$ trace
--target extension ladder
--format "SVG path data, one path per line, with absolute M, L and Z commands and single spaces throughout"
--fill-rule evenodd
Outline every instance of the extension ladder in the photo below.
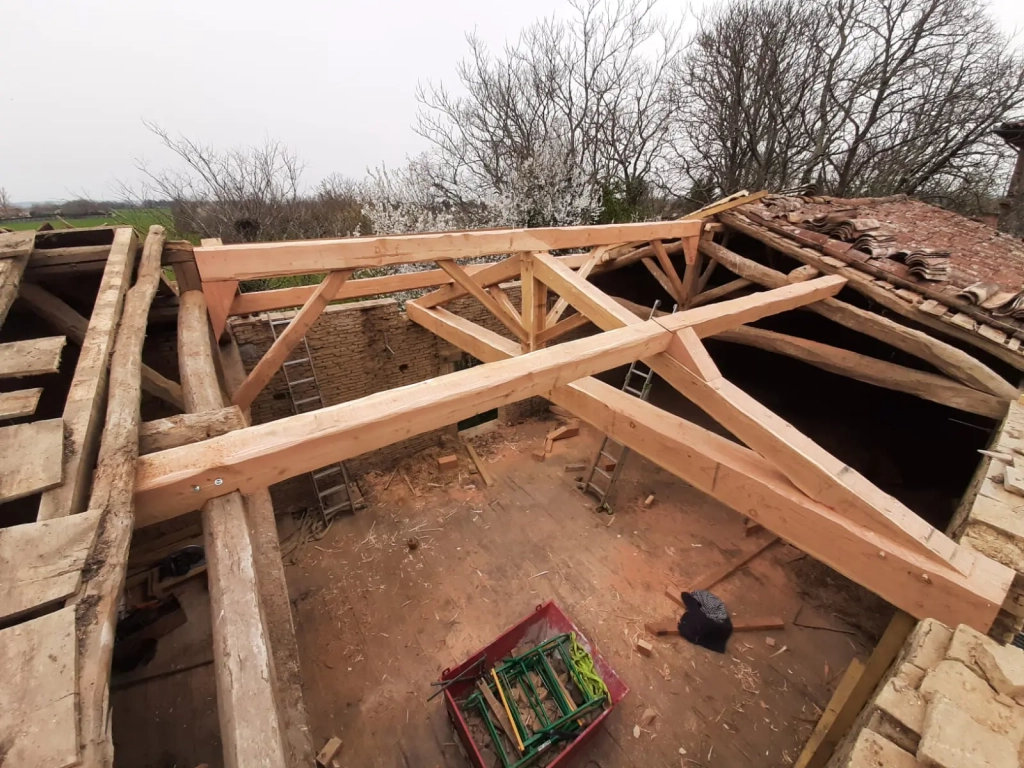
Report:
M 597 510 L 612 513 L 607 501 L 630 450 L 625 445 L 606 435 L 603 440 L 583 487 L 584 492 L 592 494 L 598 501 Z M 655 373 L 640 361 L 635 361 L 630 366 L 624 380 L 621 390 L 642 400 L 647 402 Z M 653 319 L 661 300 L 656 300 L 649 315 L 648 320 Z M 603 487 L 594 481 L 598 475 L 605 480 Z M 602 464 L 612 464 L 610 472 L 602 467 Z M 678 306 L 673 306 L 673 314 Z
M 352 512 L 363 507 L 364 503 L 356 485 L 351 479 L 344 462 L 339 461 L 309 473 L 318 501 L 323 525 L 327 526 L 332 518 L 339 512 Z M 295 414 L 305 413 L 325 407 L 321 391 L 307 341 L 304 335 L 300 344 L 282 367 L 290 400 Z M 291 323 L 291 318 L 271 319 L 269 321 L 273 337 L 276 342 L 278 329 Z

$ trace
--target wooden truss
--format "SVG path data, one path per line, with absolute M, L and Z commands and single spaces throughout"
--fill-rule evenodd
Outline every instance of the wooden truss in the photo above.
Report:
M 700 221 L 546 230 L 468 232 L 300 243 L 202 247 L 195 254 L 215 327 L 236 311 L 304 300 L 292 323 L 234 393 L 233 404 L 246 409 L 332 297 L 361 295 L 358 283 L 392 286 L 437 286 L 437 290 L 407 304 L 408 317 L 487 364 L 313 412 L 214 436 L 201 443 L 170 448 L 139 458 L 136 488 L 136 525 L 151 525 L 237 492 L 248 494 L 277 482 L 511 402 L 538 395 L 548 397 L 660 465 L 914 615 L 988 629 L 1003 602 L 1013 576 L 1011 570 L 964 549 L 722 377 L 700 339 L 740 332 L 745 324 L 777 312 L 830 302 L 846 281 L 836 276 L 775 284 L 772 290 L 695 307 L 702 281 L 700 257 L 710 240 L 701 240 Z M 587 281 L 587 276 L 623 253 L 622 243 L 635 243 L 627 259 L 651 259 L 648 269 L 659 271 L 682 311 L 645 321 Z M 591 375 L 640 359 L 741 441 L 732 442 L 593 379 Z M 237 279 L 314 271 L 329 272 L 318 287 L 236 296 Z M 508 338 L 449 312 L 442 305 L 471 295 L 499 321 Z M 350 281 L 351 271 L 359 266 L 435 260 L 438 270 Z M 603 332 L 550 347 L 551 342 L 591 322 Z M 454 259 L 495 253 L 511 254 L 491 264 L 465 266 Z M 517 309 L 500 284 L 520 277 L 522 302 Z M 555 258 L 552 248 L 589 248 L 589 252 Z M 680 278 L 670 256 L 683 253 L 686 271 Z

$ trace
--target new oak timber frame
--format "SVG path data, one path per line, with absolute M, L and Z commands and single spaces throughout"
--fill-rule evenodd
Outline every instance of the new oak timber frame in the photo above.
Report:
M 269 423 L 236 430 L 203 441 L 142 456 L 137 464 L 137 526 L 149 525 L 190 511 L 231 493 L 250 491 L 537 394 L 548 397 L 628 446 L 913 615 L 988 629 L 1002 604 L 1014 575 L 1009 569 L 958 545 L 722 377 L 700 340 L 773 314 L 831 299 L 847 281 L 835 276 L 811 279 L 645 321 L 587 281 L 587 276 L 607 260 L 655 257 L 681 307 L 691 303 L 699 284 L 701 220 L 528 230 L 490 230 L 317 241 L 226 246 L 206 243 L 194 253 L 216 333 L 240 302 L 250 310 L 284 300 L 303 307 L 233 396 L 233 405 L 246 409 L 332 298 L 365 294 L 351 286 L 374 281 L 374 292 L 432 286 L 438 289 L 406 304 L 409 318 L 486 363 L 482 366 Z M 589 377 L 640 358 L 683 395 L 704 409 L 743 443 L 732 442 Z M 326 271 L 327 277 L 316 287 L 267 292 L 279 298 L 234 293 L 239 279 Z M 450 313 L 441 305 L 467 295 L 474 297 L 507 328 L 514 341 Z M 437 270 L 358 280 L 349 279 L 356 268 L 433 261 Z M 548 348 L 549 342 L 590 321 L 603 332 Z M 523 303 L 517 309 L 498 285 L 520 277 Z M 463 265 L 454 260 L 507 253 L 494 263 Z M 686 274 L 680 278 L 670 256 L 684 254 Z M 591 250 L 557 257 L 550 252 L 557 249 Z

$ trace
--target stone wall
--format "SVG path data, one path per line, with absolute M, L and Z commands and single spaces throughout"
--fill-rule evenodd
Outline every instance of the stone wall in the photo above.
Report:
M 870 704 L 861 714 L 850 736 L 828 763 L 828 768 L 1016 768 L 1024 757 L 1024 650 L 1003 645 L 962 624 L 955 630 L 931 619 L 920 622 Z

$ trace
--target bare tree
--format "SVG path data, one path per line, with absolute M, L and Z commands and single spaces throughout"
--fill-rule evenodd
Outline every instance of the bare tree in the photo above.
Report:
M 269 139 L 259 146 L 228 149 L 215 148 L 184 137 L 174 137 L 157 125 L 146 125 L 180 160 L 179 166 L 154 170 L 143 163 L 138 164 L 147 182 L 141 191 L 123 188 L 123 197 L 135 201 L 147 198 L 170 199 L 174 227 L 177 232 L 205 237 L 218 237 L 227 242 L 312 238 L 354 234 L 365 228 L 358 188 L 354 183 L 337 176 L 327 178 L 309 194 L 301 194 L 300 183 L 303 167 L 296 154 L 279 142 Z
M 6 218 L 15 214 L 16 210 L 12 204 L 10 197 L 6 189 L 0 186 L 0 218 Z
M 728 192 L 744 186 L 778 188 L 811 183 L 832 194 L 851 196 L 904 193 L 961 199 L 992 193 L 991 174 L 1002 162 L 998 147 L 988 136 L 993 125 L 1024 102 L 1024 62 L 979 0 L 777 0 L 769 3 L 739 0 L 711 9 L 678 67 L 675 95 L 680 119 L 677 150 L 690 178 Z
M 561 223 L 564 214 L 576 219 L 595 214 L 593 203 L 609 188 L 626 197 L 637 208 L 651 181 L 664 164 L 671 125 L 668 92 L 670 67 L 678 51 L 679 29 L 654 16 L 655 0 L 570 0 L 572 14 L 570 20 L 545 19 L 529 27 L 499 55 L 492 55 L 480 39 L 469 34 L 470 56 L 457 67 L 463 95 L 457 95 L 439 83 L 422 86 L 418 95 L 423 106 L 415 129 L 434 146 L 427 163 L 420 161 L 413 170 L 424 174 L 433 200 L 454 210 L 472 212 L 495 197 L 514 202 L 525 225 Z M 529 190 L 545 199 L 529 202 Z

